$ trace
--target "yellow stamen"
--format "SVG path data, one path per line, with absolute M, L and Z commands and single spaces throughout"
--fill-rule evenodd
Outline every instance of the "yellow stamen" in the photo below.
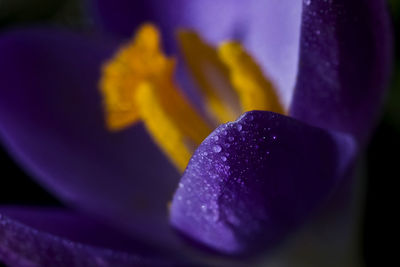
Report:
M 241 114 L 238 99 L 232 88 L 229 77 L 229 70 L 220 60 L 217 52 L 214 48 L 207 44 L 194 32 L 181 30 L 178 33 L 179 44 L 186 62 L 195 80 L 199 86 L 203 96 L 209 116 L 219 124 L 234 120 Z
M 185 137 L 169 115 L 163 108 L 155 89 L 150 83 L 143 83 L 136 91 L 136 99 L 141 118 L 146 124 L 147 129 L 152 135 L 156 142 L 161 145 L 166 154 L 172 159 L 174 163 L 180 170 L 184 170 L 184 168 L 187 164 L 193 151 L 185 145 Z
M 210 133 L 212 129 L 190 104 L 174 83 L 173 78 L 175 67 L 175 60 L 166 56 L 160 48 L 160 39 L 158 30 L 152 25 L 146 24 L 140 28 L 134 40 L 121 48 L 115 56 L 103 68 L 103 76 L 99 84 L 105 100 L 106 122 L 109 129 L 115 131 L 128 127 L 139 120 L 143 121 L 149 132 L 162 149 L 169 157 L 179 170 L 183 171 L 187 164 L 193 151 L 204 139 Z
M 150 24 L 144 24 L 138 31 L 133 40 L 121 47 L 113 58 L 103 66 L 100 88 L 104 98 L 104 104 L 107 128 L 111 131 L 117 131 L 130 126 L 138 121 L 142 121 L 153 139 L 167 155 L 179 170 L 183 171 L 195 149 L 212 130 L 213 126 L 235 120 L 241 113 L 251 110 L 267 110 L 281 113 L 285 113 L 271 83 L 264 77 L 260 68 L 251 57 L 238 43 L 232 42 L 226 43 L 216 49 L 207 44 L 196 33 L 181 31 L 179 35 L 180 44 L 190 70 L 192 71 L 204 97 L 209 117 L 209 123 L 198 113 L 175 83 L 174 78 L 176 63 L 174 58 L 166 56 L 160 46 L 160 37 L 158 29 Z
M 220 46 L 218 51 L 221 59 L 230 70 L 231 81 L 238 94 L 241 103 L 242 111 L 244 112 L 252 110 L 266 110 L 284 114 L 285 112 L 283 107 L 279 100 L 279 99 L 271 82 L 265 78 L 261 69 L 253 59 L 243 48 L 239 43 L 233 42 L 226 42 Z

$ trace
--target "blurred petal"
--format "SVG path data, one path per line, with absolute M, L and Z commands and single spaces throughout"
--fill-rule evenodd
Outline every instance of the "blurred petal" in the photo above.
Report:
M 302 1 L 284 0 L 276 0 L 260 1 L 254 0 L 248 15 L 249 23 L 248 27 L 243 29 L 243 41 L 245 46 L 263 68 L 266 75 L 274 82 L 286 110 L 288 109 L 291 101 L 298 71 L 298 64 L 300 37 L 300 33 L 302 6 Z
M 89 9 L 97 22 L 105 31 L 121 37 L 130 37 L 140 24 L 149 21 L 154 22 L 161 28 L 168 51 L 175 50 L 176 46 L 175 38 L 175 31 L 179 28 L 193 29 L 208 41 L 215 45 L 223 41 L 233 39 L 243 42 L 248 50 L 259 62 L 263 69 L 272 79 L 280 90 L 280 95 L 287 108 L 292 95 L 297 72 L 301 15 L 301 1 L 281 0 L 260 1 L 256 0 L 241 1 L 231 0 L 170 0 L 166 1 L 144 0 L 135 1 L 125 0 L 112 1 L 108 0 L 91 0 Z
M 116 230 L 84 216 L 70 211 L 59 209 L 44 208 L 0 207 L 0 260 L 11 266 L 165 266 L 173 265 L 171 260 L 166 258 L 156 251 L 145 245 L 129 239 Z
M 301 226 L 317 208 L 321 207 L 351 168 L 356 146 L 353 140 L 347 136 L 327 132 L 321 129 L 312 127 L 288 117 L 269 112 L 253 111 L 245 114 L 238 121 L 221 126 L 202 143 L 192 158 L 182 178 L 172 203 L 170 220 L 173 226 L 194 240 L 223 253 L 232 254 L 251 254 L 268 249 L 284 238 L 287 234 Z
M 179 0 L 161 1 L 151 0 L 147 1 L 143 0 L 136 1 L 122 0 L 113 1 L 107 0 L 91 0 L 90 10 L 100 25 L 106 31 L 118 36 L 125 37 L 130 37 L 140 24 L 150 21 L 154 23 L 161 28 L 169 40 L 173 40 L 175 31 L 177 27 L 192 28 L 198 31 L 203 35 L 213 40 L 217 40 L 231 38 L 236 34 L 235 30 L 239 29 L 238 24 L 243 23 L 240 19 L 242 15 L 240 11 L 247 10 L 246 3 L 229 0 L 216 1 L 208 0 L 191 0 L 193 1 Z
M 290 112 L 292 116 L 309 124 L 327 129 L 349 133 L 363 141 L 367 139 L 382 102 L 384 93 L 387 86 L 391 60 L 390 52 L 391 38 L 385 0 L 356 0 L 352 1 L 344 0 L 329 1 L 317 0 L 305 1 L 302 20 L 302 25 L 299 74 Z
M 100 64 L 109 57 L 115 46 L 100 40 L 89 40 L 71 33 L 43 29 L 41 30 L 17 31 L 3 35 L 0 41 L 0 82 L 0 134 L 9 150 L 42 185 L 62 199 L 70 204 L 132 227 L 141 219 L 143 227 L 148 226 L 147 217 L 153 217 L 159 228 L 168 227 L 166 208 L 176 186 L 179 176 L 173 167 L 157 148 L 141 125 L 136 126 L 119 133 L 110 133 L 105 129 L 100 94 L 97 87 L 99 76 Z M 157 231 L 146 229 L 140 232 L 146 235 L 146 231 L 159 237 Z

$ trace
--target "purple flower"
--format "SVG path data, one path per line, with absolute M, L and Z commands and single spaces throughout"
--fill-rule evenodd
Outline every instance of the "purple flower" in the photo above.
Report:
M 97 1 L 91 3 L 89 9 L 98 27 L 95 34 L 82 34 L 54 28 L 20 29 L 2 33 L 0 39 L 0 137 L 9 151 L 39 183 L 67 204 L 69 209 L 46 209 L 38 207 L 0 207 L 0 260 L 15 266 L 122 266 L 207 264 L 205 257 L 215 256 L 215 251 L 230 255 L 253 255 L 270 251 L 312 217 L 317 211 L 326 209 L 338 193 L 350 183 L 356 158 L 367 142 L 381 105 L 390 69 L 391 40 L 384 0 L 348 0 L 269 1 L 215 1 L 211 0 L 135 1 Z M 213 45 L 228 39 L 239 40 L 277 85 L 283 104 L 289 111 L 287 116 L 267 111 L 250 111 L 231 123 L 221 125 L 208 136 L 195 151 L 182 177 L 155 143 L 141 122 L 115 134 L 105 129 L 102 99 L 98 89 L 102 65 L 113 56 L 123 41 L 142 24 L 150 21 L 160 27 L 167 53 L 178 54 L 173 32 L 179 27 L 194 29 Z M 178 66 L 178 83 L 191 85 L 184 70 Z M 213 251 L 196 248 L 196 243 Z M 173 198 L 168 214 L 167 204 Z M 178 233 L 190 241 L 185 243 Z

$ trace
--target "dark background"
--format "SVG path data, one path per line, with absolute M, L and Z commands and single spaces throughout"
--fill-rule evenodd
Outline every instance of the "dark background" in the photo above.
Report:
M 395 218 L 400 210 L 398 204 L 400 189 L 396 183 L 400 178 L 400 59 L 400 51 L 396 48 L 395 61 L 395 69 L 393 74 L 392 83 L 385 107 L 382 113 L 382 118 L 375 132 L 366 154 L 367 168 L 367 182 L 366 203 L 362 231 L 362 251 L 367 266 L 389 266 L 396 265 L 399 246 L 397 242 L 399 220 Z M 90 27 L 91 22 L 81 16 L 82 12 L 77 0 L 0 0 L 0 31 L 16 25 L 20 26 L 41 23 L 59 24 L 74 28 Z M 31 180 L 19 167 L 0 145 L 0 204 L 51 205 L 62 205 L 61 203 Z M 396 42 L 395 47 L 399 47 L 400 29 L 400 0 L 389 0 Z

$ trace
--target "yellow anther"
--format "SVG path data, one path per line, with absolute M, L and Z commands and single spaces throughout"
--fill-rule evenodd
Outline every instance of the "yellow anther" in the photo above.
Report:
M 160 39 L 158 30 L 153 25 L 147 24 L 139 29 L 133 41 L 123 46 L 111 60 L 104 65 L 100 86 L 104 99 L 107 126 L 110 130 L 115 131 L 130 126 L 139 120 L 143 121 L 150 134 L 158 145 L 169 157 L 179 170 L 183 171 L 187 164 L 193 151 L 212 130 L 212 129 L 195 110 L 175 84 L 173 78 L 175 70 L 175 60 L 166 56 L 160 48 Z
M 211 46 L 206 43 L 194 32 L 181 30 L 178 33 L 179 44 L 185 60 L 193 76 L 199 87 L 204 98 L 204 102 L 206 106 L 208 114 L 217 124 L 224 123 L 235 120 L 241 113 L 240 110 L 240 105 L 237 96 L 232 88 L 229 77 L 229 71 L 223 63 L 219 59 L 217 51 Z
M 262 71 L 258 65 L 239 43 L 233 42 L 226 42 L 220 46 L 218 51 L 221 59 L 226 65 L 229 68 L 231 81 L 239 96 L 242 109 L 242 112 L 253 110 L 267 110 L 282 114 L 285 113 L 284 109 L 271 82 L 265 78 Z
M 142 83 L 136 91 L 136 100 L 141 117 L 152 136 L 157 143 L 162 145 L 160 146 L 178 168 L 183 171 L 187 164 L 191 156 L 192 152 L 191 148 L 190 148 L 185 145 L 185 137 L 181 130 L 177 126 L 167 112 L 163 108 L 160 100 L 154 87 L 149 83 Z
M 110 130 L 119 130 L 132 124 L 140 118 L 135 104 L 134 95 L 134 91 L 142 81 L 152 79 L 165 69 L 169 59 L 164 56 L 159 46 L 159 35 L 157 30 L 153 25 L 145 24 L 139 30 L 133 41 L 121 47 L 115 56 L 102 67 L 103 74 L 100 83 L 100 87 L 104 96 L 106 115 L 106 121 L 107 125 Z
M 170 61 L 165 71 L 164 75 L 161 75 L 152 82 L 158 89 L 157 93 L 159 97 L 161 105 L 177 126 L 188 139 L 188 141 L 192 142 L 196 148 L 211 132 L 213 130 L 197 112 L 186 98 L 178 87 L 174 82 L 173 77 L 175 70 L 175 61 Z

